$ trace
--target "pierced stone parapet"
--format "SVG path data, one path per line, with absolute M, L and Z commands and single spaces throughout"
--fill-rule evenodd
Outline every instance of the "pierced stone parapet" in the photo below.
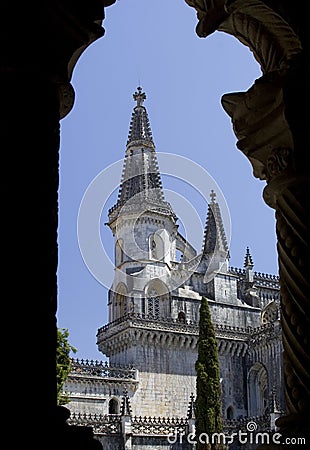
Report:
M 252 329 L 251 327 L 245 327 L 247 328 L 240 327 L 236 327 L 227 325 L 219 324 L 214 324 L 217 339 L 218 338 L 235 340 L 239 340 L 243 341 L 247 339 Z
M 97 342 L 103 352 L 109 356 L 119 351 L 123 351 L 138 343 L 142 345 L 154 346 L 158 348 L 189 348 L 196 351 L 199 334 L 199 328 L 197 323 L 181 323 L 175 320 L 148 318 L 139 314 L 132 313 L 117 320 L 103 327 L 98 331 L 97 338 Z M 231 355 L 244 356 L 249 348 L 253 348 L 274 340 L 281 339 L 281 328 L 278 322 L 263 325 L 255 328 L 251 327 L 237 327 L 221 324 L 214 324 L 216 334 L 219 344 L 219 350 L 221 354 L 230 353 Z
M 83 426 L 87 426 L 92 427 L 94 434 L 99 435 L 110 435 L 121 434 L 121 415 L 110 415 L 78 413 L 71 413 L 70 418 L 66 421 L 70 425 Z
M 131 431 L 133 436 L 157 436 L 180 435 L 184 435 L 188 434 L 189 428 L 189 422 L 188 418 L 166 417 L 131 416 Z M 91 426 L 95 435 L 121 435 L 122 431 L 121 429 L 122 415 L 112 415 L 71 413 L 71 415 L 67 422 L 71 425 L 84 426 Z M 270 414 L 265 414 L 264 416 L 246 417 L 231 420 L 223 419 L 223 431 L 226 435 L 230 435 L 234 432 L 242 431 L 247 432 L 249 423 L 256 425 L 255 431 L 271 432 L 271 421 Z
M 165 436 L 173 434 L 186 434 L 188 427 L 188 418 L 150 417 L 145 416 L 141 417 L 134 416 L 132 419 L 132 431 L 134 435 L 161 436 Z
M 161 417 L 135 416 L 131 418 L 131 430 L 133 435 L 154 436 L 166 436 L 170 434 L 185 434 L 188 429 L 188 418 L 168 417 Z M 71 413 L 68 423 L 72 425 L 85 426 L 89 426 L 93 428 L 93 432 L 97 435 L 110 435 L 121 434 L 121 429 L 122 415 L 112 415 Z
M 160 317 L 161 318 L 156 318 L 152 315 L 143 314 L 137 313 L 130 313 L 114 321 L 109 323 L 98 330 L 97 334 L 98 340 L 105 332 L 106 336 L 112 329 L 113 334 L 125 328 L 130 324 L 131 326 L 135 327 L 143 325 L 142 329 L 143 328 L 153 329 L 158 330 L 164 330 L 178 332 L 187 332 L 196 334 L 196 330 L 198 330 L 198 323 L 191 321 L 185 321 L 185 323 L 181 322 L 177 319 Z
M 241 268 L 233 267 L 229 267 L 229 272 L 236 275 L 241 275 L 245 276 L 246 272 L 245 273 L 245 269 Z
M 257 328 L 252 329 L 252 331 L 249 335 L 249 347 L 255 347 L 268 344 L 275 340 L 280 342 L 282 338 L 281 326 L 279 321 L 272 322 L 267 323 Z
M 166 318 L 156 318 L 150 315 L 146 315 L 137 313 L 130 313 L 100 328 L 97 333 L 98 341 L 105 339 L 111 335 L 115 335 L 124 330 L 130 327 L 158 331 L 164 331 L 180 333 L 185 333 L 198 335 L 199 327 L 197 322 L 188 321 L 184 323 L 176 319 Z M 258 334 L 267 329 L 270 324 L 263 325 L 255 328 L 251 327 L 236 327 L 228 325 L 215 323 L 214 325 L 217 337 L 221 338 L 244 339 L 253 334 L 254 332 Z
M 260 272 L 254 271 L 254 281 L 256 286 L 263 287 L 268 287 L 270 288 L 279 290 L 280 286 L 279 285 L 279 276 Z M 233 267 L 230 267 L 229 270 L 230 273 L 240 276 L 240 281 L 241 281 L 246 278 L 246 273 L 245 269 Z
M 71 366 L 70 377 L 105 378 L 103 379 L 112 378 L 110 379 L 135 380 L 137 371 L 132 366 L 112 367 L 106 362 L 90 360 L 76 359 L 71 359 Z

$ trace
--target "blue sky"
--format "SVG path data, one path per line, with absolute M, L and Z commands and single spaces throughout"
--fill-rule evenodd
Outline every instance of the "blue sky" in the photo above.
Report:
M 230 119 L 221 106 L 221 95 L 231 92 L 246 91 L 262 73 L 250 50 L 231 36 L 218 32 L 205 39 L 199 38 L 195 32 L 197 21 L 195 11 L 182 0 L 129 0 L 120 0 L 107 9 L 104 22 L 105 36 L 91 45 L 80 58 L 73 72 L 72 83 L 76 96 L 73 110 L 61 122 L 58 244 L 59 248 L 58 280 L 58 326 L 69 329 L 69 340 L 78 350 L 76 358 L 106 359 L 96 348 L 96 330 L 107 322 L 107 287 L 89 269 L 80 250 L 78 232 L 79 211 L 86 195 L 99 179 L 103 182 L 102 213 L 98 220 L 103 251 L 112 258 L 113 240 L 111 231 L 105 225 L 107 210 L 113 205 L 121 175 L 121 161 L 125 154 L 131 114 L 135 104 L 132 95 L 140 84 L 148 97 L 144 104 L 147 109 L 157 153 L 178 155 L 181 161 L 188 159 L 189 176 L 195 164 L 201 168 L 218 188 L 222 196 L 230 239 L 230 266 L 242 268 L 247 245 L 249 246 L 256 271 L 273 274 L 278 273 L 274 211 L 265 204 L 261 196 L 266 183 L 253 177 L 251 164 L 237 147 Z M 191 220 L 188 205 L 193 205 L 195 214 L 204 225 L 208 199 L 196 193 L 195 181 L 186 186 L 182 180 L 166 174 L 162 179 L 169 200 L 182 217 L 180 223 L 186 233 L 191 234 Z M 192 243 L 199 246 L 202 236 L 194 233 Z M 184 210 L 178 203 L 178 195 L 182 195 Z M 113 267 L 101 269 L 113 275 Z M 90 228 L 90 245 L 94 245 L 93 235 Z

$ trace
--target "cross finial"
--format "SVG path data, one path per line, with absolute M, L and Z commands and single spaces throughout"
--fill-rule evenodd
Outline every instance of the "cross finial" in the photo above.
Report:
M 142 93 L 142 88 L 139 86 L 137 89 L 137 90 L 133 95 L 134 100 L 137 102 L 137 106 L 142 106 L 143 103 L 146 98 L 146 95 L 143 91 Z
M 216 194 L 214 191 L 215 190 L 211 190 L 210 196 L 211 202 L 212 203 L 214 203 L 215 202 Z

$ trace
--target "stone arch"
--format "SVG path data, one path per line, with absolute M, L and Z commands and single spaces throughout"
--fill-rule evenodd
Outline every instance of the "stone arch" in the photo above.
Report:
M 170 258 L 170 249 L 171 245 L 168 232 L 164 229 L 160 229 L 150 235 L 148 240 L 149 242 L 149 257 L 151 260 L 155 260 L 163 262 L 169 262 Z
M 250 369 L 248 373 L 247 381 L 248 393 L 248 417 L 258 416 L 262 416 L 267 413 L 268 407 L 269 390 L 268 385 L 268 374 L 267 370 L 263 364 L 257 361 Z
M 146 315 L 157 318 L 162 317 L 166 317 L 169 313 L 169 300 L 168 289 L 166 285 L 159 279 L 157 278 L 152 280 L 147 284 L 145 288 L 145 292 L 146 304 L 145 303 Z
M 116 415 L 120 414 L 120 404 L 119 400 L 115 397 L 113 397 L 109 400 L 108 409 L 108 414 L 112 415 Z
M 129 312 L 128 307 L 128 303 L 127 288 L 125 284 L 123 283 L 119 283 L 116 288 L 114 295 L 113 304 L 113 320 L 119 319 L 125 315 Z
M 252 51 L 255 58 L 259 63 L 264 74 L 276 70 L 287 68 L 289 61 L 295 57 L 301 50 L 301 44 L 299 39 L 292 29 L 288 24 L 280 15 L 265 4 L 262 1 L 259 6 L 256 4 L 243 4 L 242 6 L 231 3 L 226 9 L 230 16 L 219 26 L 218 30 L 223 31 L 236 37 L 240 42 L 248 47 Z
M 278 309 L 277 305 L 274 301 L 270 303 L 262 310 L 261 317 L 262 324 L 265 324 L 273 322 L 277 320 L 278 318 Z
M 309 306 L 309 294 L 300 288 L 305 279 L 307 266 L 298 265 L 290 253 L 291 245 L 284 245 L 288 236 L 295 245 L 297 239 L 297 258 L 302 254 L 308 240 L 306 234 L 309 230 L 308 226 L 303 227 L 301 236 L 297 231 L 293 232 L 293 226 L 282 213 L 283 207 L 276 206 L 284 224 L 278 220 L 279 230 L 283 231 L 284 237 L 280 242 L 279 251 L 280 266 L 284 265 L 284 256 L 294 269 L 288 276 L 282 271 L 281 284 L 284 288 L 282 294 L 285 299 L 287 310 L 291 312 L 285 316 L 285 326 L 284 330 L 286 359 L 286 378 L 291 381 L 287 385 L 286 389 L 288 412 L 293 414 L 302 413 L 297 416 L 299 430 L 302 428 L 301 417 L 308 419 L 306 412 L 309 405 L 309 395 L 306 390 L 307 382 L 306 359 L 309 355 L 304 351 L 300 356 L 298 351 L 301 339 L 305 340 L 310 327 L 305 327 L 305 331 L 301 338 L 296 330 L 301 330 L 307 323 L 302 315 L 298 316 L 299 312 Z M 58 86 L 60 101 L 60 116 L 61 120 L 71 109 L 74 101 L 74 91 L 69 83 L 74 67 L 81 53 L 93 42 L 105 34 L 101 27 L 101 22 L 104 18 L 104 7 L 99 11 L 86 5 L 83 11 L 73 3 L 68 6 L 67 14 L 60 16 L 57 2 L 55 2 L 55 9 L 52 14 L 47 14 L 48 20 L 47 32 L 45 43 L 54 42 L 55 32 L 60 41 L 65 35 L 66 39 L 76 37 L 78 31 L 83 31 L 81 39 L 72 39 L 72 50 L 68 52 L 67 46 L 62 46 L 60 56 L 53 59 L 49 69 L 59 82 Z M 305 42 L 305 49 L 301 60 L 299 59 L 296 64 L 292 64 L 293 70 L 286 84 L 286 106 L 290 120 L 293 124 L 292 130 L 294 138 L 298 145 L 298 152 L 299 163 L 297 170 L 296 179 L 305 175 L 304 168 L 300 169 L 303 164 L 305 143 L 306 143 L 305 127 L 299 126 L 301 115 L 299 94 L 308 73 L 305 69 L 308 59 L 308 46 Z M 40 96 L 47 94 L 52 98 L 49 117 L 56 116 L 56 108 L 58 113 L 59 105 L 54 99 L 56 91 L 55 87 L 52 83 L 40 85 L 41 89 L 36 89 L 37 77 L 33 76 L 34 83 L 29 90 L 30 77 L 26 77 L 21 90 L 7 89 L 8 97 L 4 96 L 3 108 L 6 112 L 7 105 L 16 104 L 27 106 L 27 114 L 23 114 L 23 122 L 25 129 L 31 129 L 33 117 L 36 113 L 37 101 L 33 100 L 33 93 L 39 92 L 38 100 Z M 224 2 L 220 1 L 216 2 L 209 0 L 205 2 L 190 0 L 186 1 L 191 5 L 197 3 L 199 10 L 198 18 L 203 23 L 196 28 L 200 31 L 203 27 L 202 37 L 218 29 L 218 24 L 237 8 L 254 7 L 252 2 Z M 49 325 L 55 322 L 55 291 L 57 286 L 47 282 L 46 294 L 41 290 L 38 295 L 33 294 L 32 310 L 30 304 L 27 312 L 31 318 L 38 307 L 42 307 L 42 299 L 47 298 L 48 304 L 46 314 L 42 319 L 41 335 L 46 337 L 51 345 L 46 347 L 51 350 L 45 352 L 40 362 L 50 368 L 54 361 L 54 332 Z M 305 19 L 307 11 L 303 5 L 279 1 L 281 2 L 267 2 L 270 8 L 274 7 L 279 17 L 283 16 L 290 25 L 297 30 L 303 40 L 308 40 L 308 36 Z M 53 371 L 46 371 L 47 375 L 42 381 L 46 390 L 48 413 L 54 413 L 54 397 L 55 383 Z M 57 242 L 52 240 L 46 240 L 46 256 L 47 264 L 43 264 L 37 269 L 42 271 L 42 275 L 46 276 L 46 267 L 53 278 L 55 274 L 55 264 L 50 265 L 50 252 L 57 252 Z M 296 214 L 297 219 L 303 216 L 305 204 L 309 202 L 307 194 L 308 190 L 300 188 L 304 182 L 304 178 L 298 181 L 298 191 L 297 206 L 292 209 L 298 210 Z M 57 208 L 56 200 L 51 200 L 50 204 L 44 206 L 53 213 L 52 221 L 48 215 L 41 225 L 42 229 L 46 228 L 48 233 L 52 232 L 56 235 L 57 223 L 54 219 L 54 212 Z M 36 175 L 31 159 L 26 160 L 22 159 L 22 165 L 26 162 L 28 167 L 23 167 L 23 172 L 27 174 L 27 179 L 31 178 L 30 174 Z M 27 14 L 28 29 L 32 30 L 36 24 L 37 16 L 30 8 L 30 14 Z M 24 27 L 16 27 L 16 38 L 13 42 L 13 47 L 20 37 L 28 38 Z M 41 212 L 39 207 L 33 214 L 31 218 L 35 225 L 41 218 Z M 29 67 L 36 67 L 33 63 L 37 57 L 37 52 L 29 52 Z M 12 144 L 14 151 L 10 152 L 16 158 L 20 145 L 19 140 L 15 140 Z M 53 180 L 57 169 L 57 158 L 50 163 L 47 170 L 53 170 Z M 55 181 L 49 187 L 52 196 L 57 199 L 57 186 Z M 294 316 L 296 310 L 298 327 L 287 324 L 289 318 Z M 29 335 L 29 330 L 24 328 L 24 338 L 30 346 L 32 342 L 32 335 Z M 6 74 L 8 85 L 15 87 L 15 72 L 11 78 Z M 16 119 L 8 120 L 9 126 L 9 132 L 16 129 Z M 28 185 L 22 177 L 19 182 L 23 189 L 27 189 Z M 20 61 L 16 61 L 16 74 L 19 70 L 25 75 L 25 71 L 21 70 Z M 53 149 L 57 150 L 57 140 L 53 138 L 50 142 Z M 270 42 L 277 39 L 272 27 L 270 34 Z M 42 240 L 32 243 L 33 249 L 37 243 L 42 254 Z M 63 73 L 64 61 L 67 61 L 68 74 Z M 47 124 L 53 123 L 45 119 L 46 115 L 42 114 L 42 123 Z M 257 2 L 255 8 L 268 7 L 261 2 Z M 269 144 L 271 140 L 266 133 L 261 133 Z M 302 294 L 293 286 L 293 282 L 301 290 Z M 47 47 L 54 55 L 54 48 Z M 292 197 L 293 188 L 287 193 Z M 46 139 L 51 139 L 46 131 L 45 133 Z M 28 321 L 23 317 L 23 322 L 28 325 Z M 261 21 L 262 29 L 266 21 Z M 297 423 L 296 421 L 290 419 L 290 423 Z M 28 141 L 32 144 L 29 133 Z M 290 428 L 288 435 L 293 435 Z M 22 91 L 28 95 L 21 96 Z M 33 136 L 38 133 L 34 129 Z M 20 255 L 28 253 L 20 251 Z M 114 1 L 104 3 L 109 5 Z M 27 93 L 31 91 L 31 98 Z M 70 17 L 75 20 L 66 20 Z M 243 135 L 247 137 L 246 130 Z M 206 5 L 209 10 L 204 10 Z M 280 42 L 277 47 L 281 48 Z M 282 63 L 284 59 L 279 58 Z M 23 87 L 27 85 L 28 90 Z M 47 78 L 51 75 L 47 73 Z M 304 192 L 303 196 L 299 192 Z

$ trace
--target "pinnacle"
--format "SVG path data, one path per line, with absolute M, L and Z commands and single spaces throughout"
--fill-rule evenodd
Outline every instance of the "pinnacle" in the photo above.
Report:
M 246 253 L 244 263 L 244 268 L 251 267 L 253 268 L 254 264 L 253 265 L 253 260 L 249 250 L 249 248 L 247 245 L 246 249 Z
M 220 251 L 224 252 L 229 253 L 226 236 L 223 223 L 220 209 L 219 205 L 216 201 L 216 196 L 215 192 L 211 189 L 210 198 L 210 202 L 208 208 L 206 223 L 203 253 L 206 254 L 211 254 L 216 251 Z

